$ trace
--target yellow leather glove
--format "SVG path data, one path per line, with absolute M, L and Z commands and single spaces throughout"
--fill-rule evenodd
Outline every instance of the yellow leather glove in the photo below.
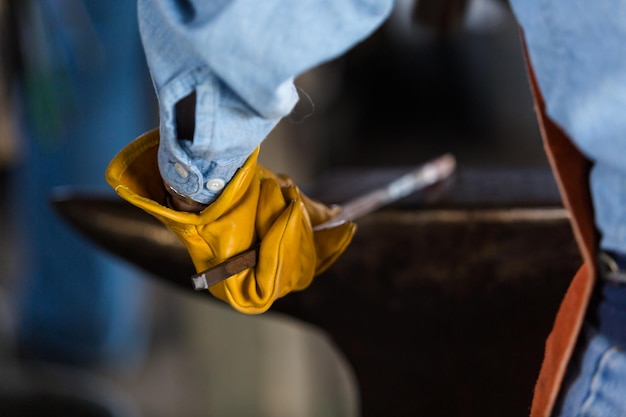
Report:
M 168 193 L 159 174 L 157 158 L 159 139 L 158 130 L 153 130 L 139 137 L 120 152 L 110 163 L 106 172 L 107 181 L 121 197 L 154 216 L 177 235 L 185 245 L 198 272 L 208 269 L 260 243 L 257 265 L 209 287 L 209 291 L 216 297 L 228 303 L 238 311 L 248 314 L 258 314 L 266 311 L 276 299 L 309 286 L 315 276 L 327 269 L 347 248 L 356 230 L 355 223 L 346 223 L 336 227 L 313 232 L 312 227 L 335 215 L 337 210 L 304 196 L 288 177 L 276 174 L 257 164 L 258 148 L 238 171 L 216 200 L 199 213 L 176 211 L 168 206 Z

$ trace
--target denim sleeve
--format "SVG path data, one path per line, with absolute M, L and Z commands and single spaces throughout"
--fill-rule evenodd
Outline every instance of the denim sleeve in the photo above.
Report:
M 393 0 L 161 0 L 138 0 L 139 27 L 146 56 L 159 104 L 161 144 L 159 151 L 159 165 L 162 177 L 178 192 L 202 203 L 208 203 L 214 200 L 245 160 L 282 118 L 292 110 L 299 97 L 292 82 L 297 75 L 343 53 L 374 31 L 388 17 L 393 5 Z M 177 137 L 175 104 L 192 93 L 196 96 L 194 137 Z
M 597 226 L 602 235 L 600 245 L 606 249 L 626 253 L 626 32 L 626 2 L 619 0 L 608 0 L 596 2 L 581 0 L 510 0 L 513 10 L 524 32 L 529 54 L 540 88 L 545 99 L 547 113 L 568 134 L 583 153 L 594 162 L 590 182 Z

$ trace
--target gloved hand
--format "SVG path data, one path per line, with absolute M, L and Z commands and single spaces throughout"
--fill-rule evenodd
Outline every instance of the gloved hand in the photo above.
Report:
M 337 211 L 307 197 L 285 176 L 278 175 L 257 164 L 258 148 L 238 171 L 216 200 L 199 213 L 176 211 L 168 206 L 168 193 L 159 174 L 157 158 L 159 139 L 158 130 L 153 130 L 139 137 L 120 152 L 110 163 L 106 172 L 107 181 L 121 197 L 154 216 L 179 237 L 186 247 L 197 271 L 201 272 L 260 243 L 259 254 L 256 267 L 248 269 L 210 287 L 209 291 L 216 297 L 228 303 L 238 311 L 248 314 L 264 313 L 276 299 L 309 286 L 315 276 L 327 269 L 347 248 L 356 230 L 355 223 L 346 223 L 339 226 L 314 232 L 311 227 L 327 220 Z

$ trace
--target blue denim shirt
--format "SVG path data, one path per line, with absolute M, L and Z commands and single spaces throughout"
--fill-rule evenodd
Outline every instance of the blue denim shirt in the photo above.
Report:
M 594 163 L 591 174 L 590 182 L 597 226 L 601 234 L 601 247 L 626 254 L 626 2 L 619 0 L 603 0 L 590 2 L 582 0 L 512 0 L 511 4 L 525 35 L 531 61 L 541 90 L 546 102 L 546 110 L 549 116 L 564 129 L 584 154 Z
M 374 31 L 388 16 L 393 6 L 393 0 L 216 0 L 210 1 L 138 0 L 141 36 L 159 101 L 162 145 L 159 150 L 159 164 L 163 178 L 177 191 L 203 203 L 212 202 L 252 151 L 293 107 L 298 97 L 292 81 L 300 73 L 341 54 Z M 620 252 L 626 251 L 626 106 L 626 2 L 618 0 L 585 1 L 580 0 L 511 0 L 511 6 L 525 34 L 530 57 L 550 115 L 570 136 L 586 155 L 595 162 L 591 178 L 597 225 L 602 234 L 602 247 Z M 197 95 L 196 122 L 194 138 L 179 138 L 176 134 L 174 105 L 194 90 Z
M 159 149 L 159 166 L 163 179 L 178 192 L 202 203 L 208 203 L 214 200 L 246 159 L 283 117 L 291 111 L 299 97 L 292 81 L 297 75 L 344 52 L 376 29 L 391 11 L 393 0 L 300 0 L 286 2 L 282 0 L 187 0 L 183 2 L 174 0 L 138 0 L 139 28 L 159 104 L 161 145 Z M 196 92 L 196 112 L 194 138 L 177 138 L 175 104 L 192 92 Z

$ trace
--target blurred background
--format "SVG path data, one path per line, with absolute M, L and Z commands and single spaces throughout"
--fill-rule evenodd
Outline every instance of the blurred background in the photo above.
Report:
M 360 346 L 348 351 L 337 344 L 336 333 L 290 315 L 274 311 L 257 317 L 242 316 L 216 301 L 189 295 L 93 245 L 59 218 L 47 201 L 64 186 L 96 191 L 114 197 L 102 178 L 108 161 L 128 142 L 158 124 L 156 106 L 137 31 L 134 1 L 40 0 L 0 0 L 0 191 L 0 411 L 0 415 L 197 416 L 342 416 L 377 415 L 370 410 L 384 407 L 386 415 L 527 415 L 533 380 L 558 296 L 569 276 L 552 284 L 543 317 L 536 317 L 531 349 L 491 361 L 506 369 L 508 360 L 528 370 L 519 385 L 499 394 L 495 377 L 489 393 L 510 408 L 500 409 L 470 400 L 471 389 L 447 399 L 445 383 L 437 394 L 416 391 L 373 401 L 352 361 Z M 521 172 L 541 172 L 550 196 L 556 196 L 534 116 L 517 26 L 506 3 L 494 0 L 449 1 L 453 14 L 437 8 L 440 2 L 398 0 L 392 16 L 374 35 L 342 57 L 301 75 L 297 82 L 303 97 L 293 114 L 284 120 L 263 144 L 261 162 L 272 169 L 290 175 L 305 190 L 323 197 L 345 174 L 411 167 L 444 152 L 454 152 L 461 166 Z M 432 322 L 450 307 L 431 300 L 428 311 Z M 451 352 L 467 349 L 462 338 L 440 339 Z M 413 352 L 415 361 L 435 362 L 447 359 L 429 357 L 418 345 Z M 390 383 L 406 387 L 406 381 L 421 379 L 418 373 Z M 378 361 L 393 361 L 393 344 Z M 333 274 L 351 274 L 344 262 Z M 429 334 L 402 335 L 405 339 L 430 338 Z M 401 402 L 407 395 L 413 398 L 410 407 Z M 577 259 L 567 239 L 568 256 Z M 450 382 L 459 375 L 439 375 Z M 459 330 L 452 328 L 436 331 L 451 334 Z M 475 363 L 488 373 L 491 367 Z M 359 259 L 353 251 L 347 260 Z M 519 315 L 517 325 L 527 323 Z

